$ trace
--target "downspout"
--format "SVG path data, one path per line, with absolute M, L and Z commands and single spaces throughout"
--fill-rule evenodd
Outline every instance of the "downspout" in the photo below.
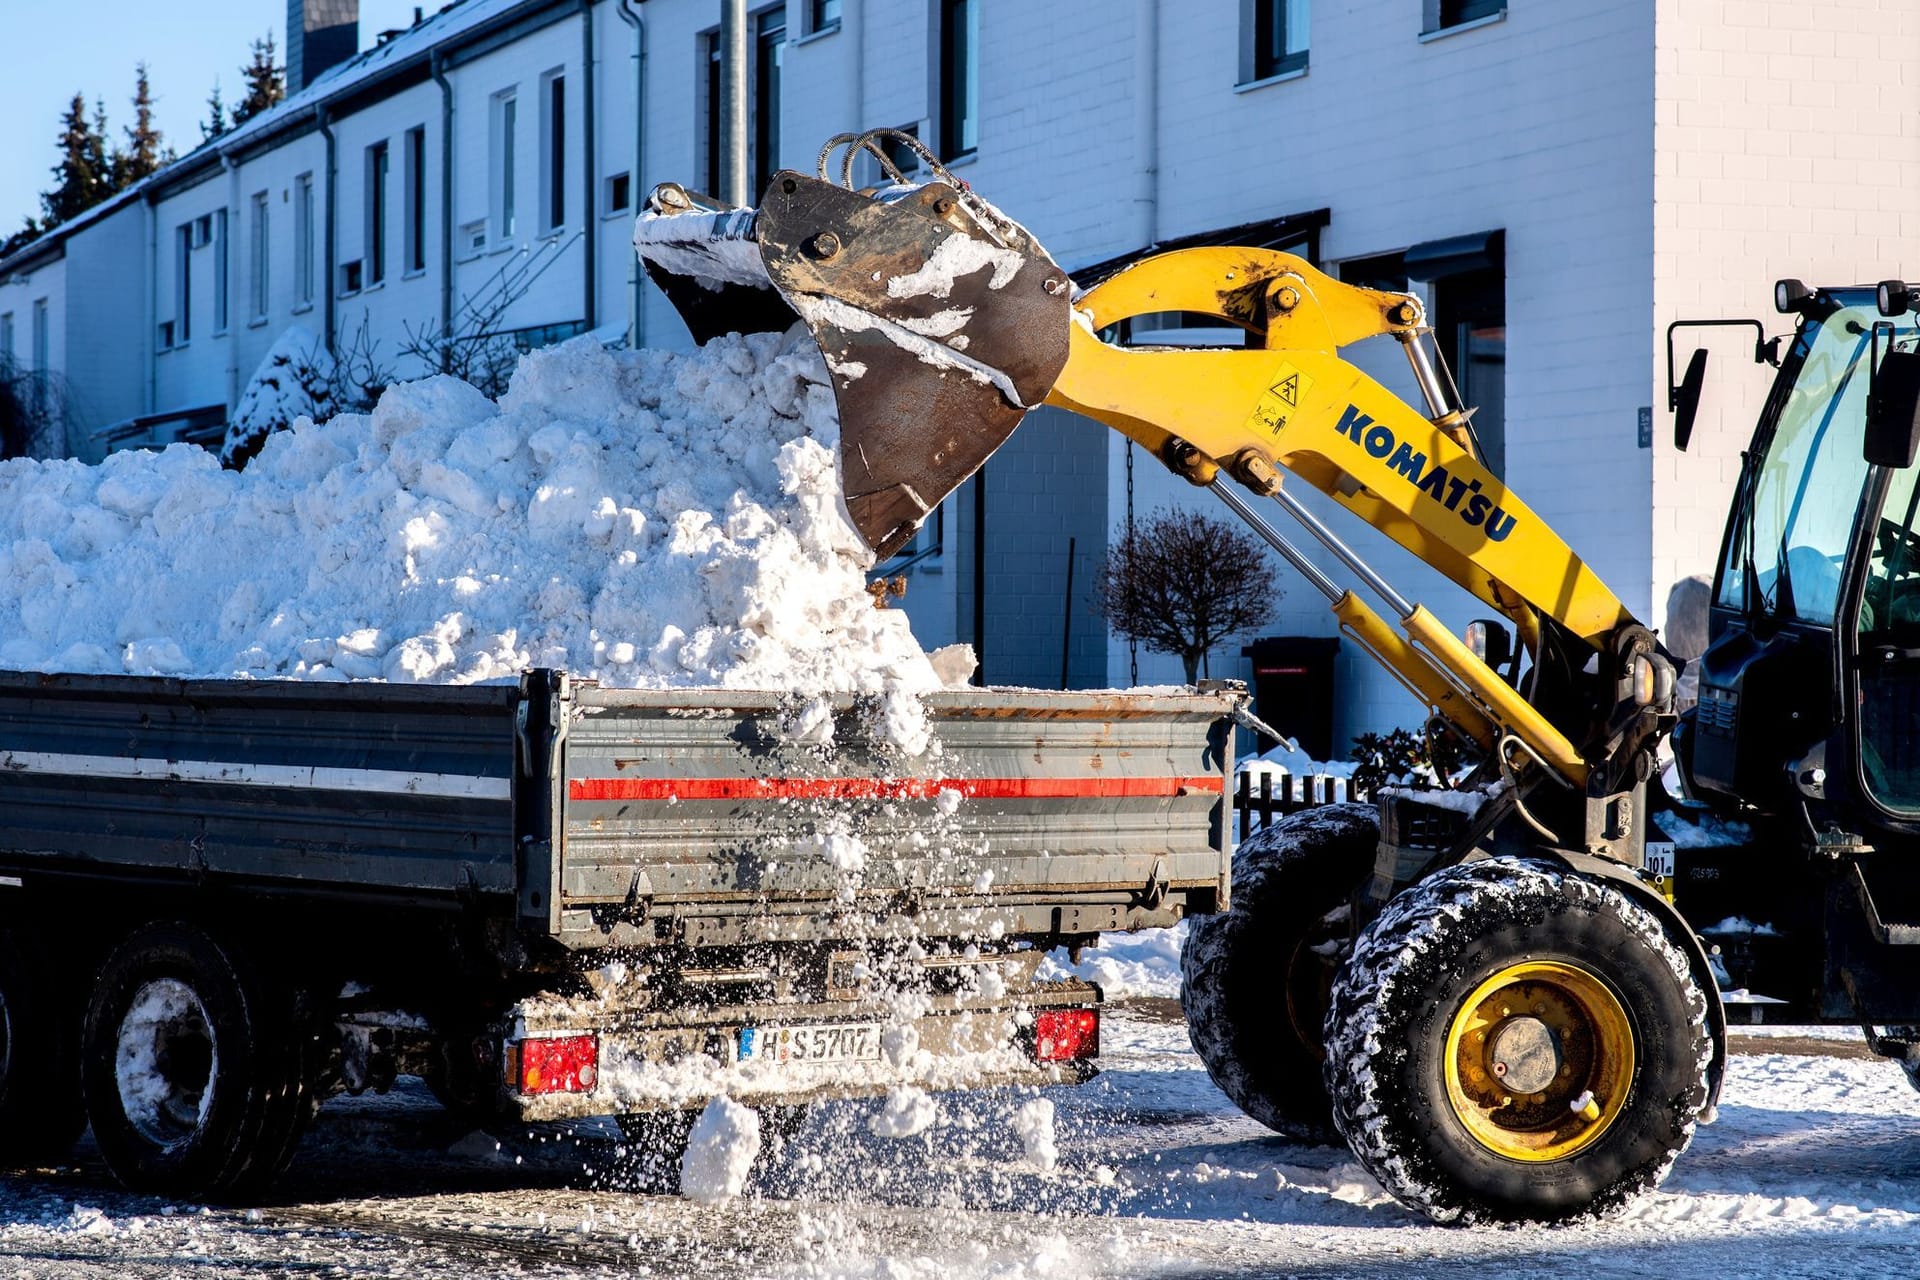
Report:
M 441 91 L 442 109 L 440 220 L 441 225 L 440 274 L 440 329 L 443 340 L 452 338 L 453 273 L 453 227 L 454 101 L 451 85 L 445 74 L 444 53 L 436 48 L 430 62 L 430 75 Z M 443 350 L 441 371 L 445 372 L 445 354 Z
M 1137 242 L 1142 249 L 1151 247 L 1158 240 L 1158 99 L 1159 93 L 1158 0 L 1134 0 L 1134 40 L 1135 46 L 1133 94 L 1135 147 L 1139 160 L 1134 201 L 1137 223 Z
M 586 331 L 590 332 L 596 327 L 597 263 L 597 223 L 595 207 L 596 185 L 595 171 L 596 145 L 595 122 L 593 12 L 592 0 L 582 0 L 582 111 L 583 187 L 582 216 L 584 259 L 584 289 L 583 312 Z
M 330 355 L 337 355 L 335 336 L 336 318 L 335 262 L 337 165 L 336 158 L 336 142 L 327 110 L 323 105 L 315 108 L 317 126 L 326 143 L 326 190 L 324 228 L 324 276 L 321 282 L 324 301 L 324 342 Z
M 647 189 L 643 184 L 646 66 L 646 25 L 638 10 L 644 0 L 618 0 L 617 13 L 633 30 L 632 44 L 634 115 L 633 155 L 629 180 L 630 211 L 636 208 L 642 192 Z M 646 333 L 645 318 L 645 277 L 637 253 L 629 253 L 629 278 L 631 294 L 629 344 L 634 350 L 644 346 Z
M 226 257 L 224 282 L 226 298 L 216 300 L 216 305 L 224 305 L 227 321 L 225 335 L 228 344 L 227 367 L 227 410 L 230 415 L 237 407 L 239 396 L 239 361 L 237 325 L 233 317 L 234 285 L 238 275 L 236 268 L 236 247 L 240 241 L 240 177 L 238 161 L 228 152 L 223 151 L 220 156 L 228 174 L 228 210 L 225 243 L 221 248 Z

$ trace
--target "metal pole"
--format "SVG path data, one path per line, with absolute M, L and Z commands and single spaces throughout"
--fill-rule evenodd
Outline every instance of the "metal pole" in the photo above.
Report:
M 1275 501 L 1299 522 L 1349 569 L 1357 575 L 1402 619 L 1413 615 L 1414 607 L 1298 500 L 1283 489 L 1273 495 Z
M 744 207 L 751 203 L 747 157 L 747 36 L 746 0 L 722 0 L 721 51 L 721 198 L 733 206 Z
M 1074 565 L 1077 537 L 1069 537 L 1063 616 L 1063 634 L 1061 664 L 1060 689 L 1064 690 L 1069 687 L 1070 663 L 1070 651 L 1072 628 Z
M 1345 595 L 1344 591 L 1287 539 L 1271 526 L 1231 487 L 1216 481 L 1208 486 L 1214 494 L 1331 602 L 1337 602 Z

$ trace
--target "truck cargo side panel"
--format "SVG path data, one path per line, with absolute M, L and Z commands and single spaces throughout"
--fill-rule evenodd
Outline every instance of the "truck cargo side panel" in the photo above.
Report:
M 15 867 L 75 870 L 112 866 L 360 891 L 511 894 L 514 887 L 513 766 L 516 687 L 494 686 L 462 689 L 0 674 L 0 859 Z
M 769 695 L 676 692 L 670 705 L 656 695 L 580 689 L 568 720 L 561 893 L 566 906 L 648 902 L 718 908 L 755 902 L 831 904 L 852 882 L 864 898 L 912 897 L 945 905 L 1018 899 L 1066 902 L 1104 895 L 1145 894 L 1153 885 L 1214 888 L 1220 881 L 1227 854 L 1223 823 L 1226 700 L 1208 697 L 980 691 L 934 695 L 927 700 L 941 751 L 906 760 L 871 738 L 861 705 L 841 700 L 832 751 L 781 740 L 781 709 Z M 834 837 L 859 842 L 864 864 L 853 878 L 828 855 Z

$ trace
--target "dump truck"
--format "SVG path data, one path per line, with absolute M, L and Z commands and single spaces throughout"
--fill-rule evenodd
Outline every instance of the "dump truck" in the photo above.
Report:
M 1775 302 L 1795 330 L 1770 340 L 1756 319 L 1755 356 L 1778 369 L 1746 457 L 1721 557 L 1697 706 L 1680 714 L 1677 659 L 1489 463 L 1415 295 L 1351 286 L 1289 253 L 1221 245 L 1152 255 L 1082 289 L 1026 230 L 904 134 L 879 131 L 831 138 L 813 172 L 776 173 L 757 209 L 736 209 L 669 183 L 652 193 L 635 245 L 699 341 L 726 330 L 808 325 L 834 378 L 848 516 L 878 554 L 894 549 L 1042 403 L 1104 423 L 1239 516 L 1330 608 L 1340 633 L 1382 663 L 1428 711 L 1427 732 L 1465 753 L 1469 766 L 1431 788 L 1383 788 L 1376 805 L 1296 814 L 1240 849 L 1228 909 L 1193 921 L 1183 952 L 1183 998 L 1193 1045 L 1222 1089 L 1255 1118 L 1299 1138 L 1338 1136 L 1392 1195 L 1438 1220 L 1568 1220 L 1608 1209 L 1658 1184 L 1715 1107 L 1725 1072 L 1727 1018 L 1862 1024 L 1874 1049 L 1920 1070 L 1920 876 L 1920 683 L 1920 542 L 1915 535 L 1920 354 L 1908 285 L 1815 289 L 1780 281 Z M 1483 614 L 1456 635 L 1321 518 L 1330 509 L 1363 522 L 1464 590 Z M 1239 349 L 1147 349 L 1118 341 L 1123 321 L 1169 311 L 1241 329 Z M 1412 406 L 1340 354 L 1368 338 L 1399 345 L 1423 403 Z M 1669 330 L 1669 403 L 1684 448 L 1704 375 L 1700 357 L 1675 381 Z M 856 186 L 856 162 L 880 167 L 878 185 Z M 912 179 L 889 157 L 918 151 Z M 1753 993 L 1730 1007 L 1722 985 Z M 1268 523 L 1277 507 L 1300 532 Z
M 474 1125 L 618 1116 L 640 1145 L 684 1144 L 692 1112 L 722 1092 L 787 1124 L 813 1098 L 878 1095 L 903 1086 L 949 1089 L 1076 1082 L 1092 1072 L 1099 1046 L 1099 989 L 1039 974 L 1047 950 L 1215 909 L 1226 889 L 1231 826 L 1224 801 L 1239 689 L 1149 694 L 959 690 L 925 695 L 940 752 L 908 758 L 874 730 L 872 699 L 838 698 L 832 748 L 792 738 L 793 694 L 611 688 L 538 669 L 514 683 L 452 687 L 3 673 L 0 684 L 0 1150 L 13 1165 L 62 1159 L 88 1124 L 107 1167 L 127 1187 L 170 1197 L 240 1199 L 260 1194 L 283 1169 L 320 1101 L 417 1076 Z

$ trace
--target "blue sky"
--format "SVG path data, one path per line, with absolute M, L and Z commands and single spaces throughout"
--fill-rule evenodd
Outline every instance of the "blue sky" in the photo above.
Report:
M 131 122 L 135 65 L 146 61 L 156 101 L 156 121 L 170 144 L 183 154 L 198 144 L 206 99 L 216 80 L 230 105 L 239 95 L 251 41 L 271 31 L 284 59 L 286 0 L 195 0 L 189 5 L 160 4 L 145 0 L 0 0 L 0 129 L 0 237 L 13 232 L 28 213 L 38 214 L 38 192 L 51 185 L 61 116 L 76 89 L 105 102 L 112 140 L 123 141 L 122 128 Z M 411 24 L 413 0 L 360 0 L 362 49 L 383 29 Z M 446 1 L 429 0 L 428 14 Z

